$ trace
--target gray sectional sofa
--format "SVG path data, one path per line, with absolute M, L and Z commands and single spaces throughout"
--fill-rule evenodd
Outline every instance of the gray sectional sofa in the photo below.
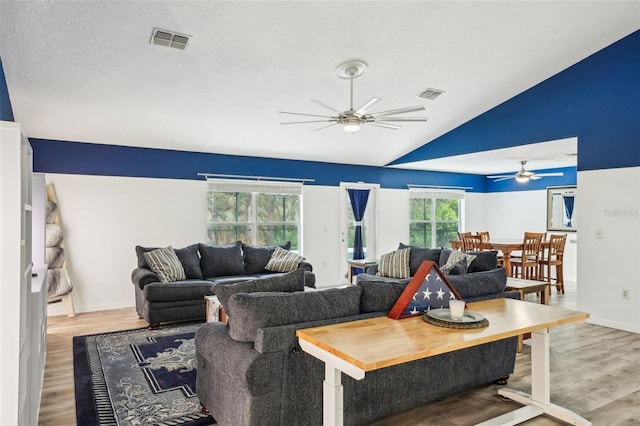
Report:
M 362 277 L 355 286 L 311 292 L 229 292 L 224 302 L 229 318 L 228 323 L 207 323 L 196 332 L 195 343 L 198 366 L 197 393 L 202 404 L 221 425 L 317 425 L 322 423 L 324 364 L 300 349 L 295 333 L 298 329 L 386 315 L 406 286 L 406 282 L 368 275 Z M 513 372 L 515 362 L 517 338 L 511 338 L 371 372 L 361 382 L 342 374 L 344 389 L 344 419 L 346 425 L 362 424 L 504 378 Z M 518 297 L 518 292 L 496 293 L 493 281 L 487 288 L 478 280 L 478 289 L 474 289 L 474 300 L 496 297 Z M 500 268 L 501 275 L 506 283 L 506 273 Z
M 212 286 L 221 283 L 233 283 L 266 278 L 283 274 L 264 270 L 276 246 L 289 250 L 291 245 L 289 241 L 279 245 L 261 246 L 248 245 L 238 242 L 223 245 L 193 244 L 184 248 L 174 250 L 185 271 L 186 279 L 172 282 L 162 282 L 156 273 L 151 270 L 144 256 L 145 252 L 153 251 L 156 247 L 146 247 L 136 246 L 137 266 L 132 272 L 131 279 L 135 289 L 136 308 L 138 315 L 153 326 L 166 322 L 204 320 L 206 307 L 203 296 L 213 295 Z M 304 270 L 304 286 L 315 288 L 315 277 L 311 263 L 303 261 L 297 265 Z

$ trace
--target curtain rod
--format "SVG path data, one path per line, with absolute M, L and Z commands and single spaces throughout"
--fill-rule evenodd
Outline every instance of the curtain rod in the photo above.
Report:
M 202 173 L 198 173 L 197 176 L 202 176 L 206 178 L 221 178 L 244 179 L 251 179 L 259 181 L 263 180 L 276 181 L 299 182 L 305 183 L 306 182 L 315 182 L 315 179 L 301 178 L 270 177 L 260 176 L 241 175 L 219 174 Z
M 412 184 L 407 184 L 408 189 L 415 188 L 436 189 L 440 189 L 461 190 L 465 190 L 469 189 L 470 190 L 474 188 L 472 187 L 450 186 L 427 185 Z

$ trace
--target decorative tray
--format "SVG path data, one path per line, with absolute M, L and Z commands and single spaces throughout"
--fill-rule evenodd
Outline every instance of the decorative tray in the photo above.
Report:
M 444 327 L 465 329 L 474 328 L 480 328 L 488 326 L 489 322 L 482 314 L 465 310 L 462 319 L 459 320 L 451 318 L 451 316 L 449 308 L 442 308 L 440 309 L 433 309 L 428 311 L 422 316 L 423 320 L 431 324 Z

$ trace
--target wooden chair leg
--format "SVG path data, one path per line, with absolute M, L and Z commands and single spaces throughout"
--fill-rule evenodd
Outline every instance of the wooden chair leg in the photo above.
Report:
M 557 290 L 562 292 L 560 293 L 564 294 L 565 293 L 564 289 L 563 270 L 563 266 L 563 264 L 556 265 L 556 286 Z
M 75 313 L 72 295 L 73 294 L 69 293 L 62 297 L 63 302 L 66 304 L 67 314 L 69 318 L 73 318 L 75 317 Z

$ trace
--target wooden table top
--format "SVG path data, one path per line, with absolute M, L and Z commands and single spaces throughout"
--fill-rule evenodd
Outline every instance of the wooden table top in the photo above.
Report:
M 543 287 L 550 285 L 548 281 L 532 280 L 524 279 L 520 278 L 508 277 L 507 280 L 506 289 L 514 289 L 518 290 L 523 289 Z
M 504 298 L 468 303 L 468 310 L 483 314 L 489 320 L 489 326 L 478 329 L 456 329 L 441 327 L 427 323 L 419 316 L 397 320 L 381 317 L 297 330 L 297 336 L 365 371 L 374 370 L 461 349 L 518 335 L 568 323 L 585 321 L 590 315 L 586 313 Z

